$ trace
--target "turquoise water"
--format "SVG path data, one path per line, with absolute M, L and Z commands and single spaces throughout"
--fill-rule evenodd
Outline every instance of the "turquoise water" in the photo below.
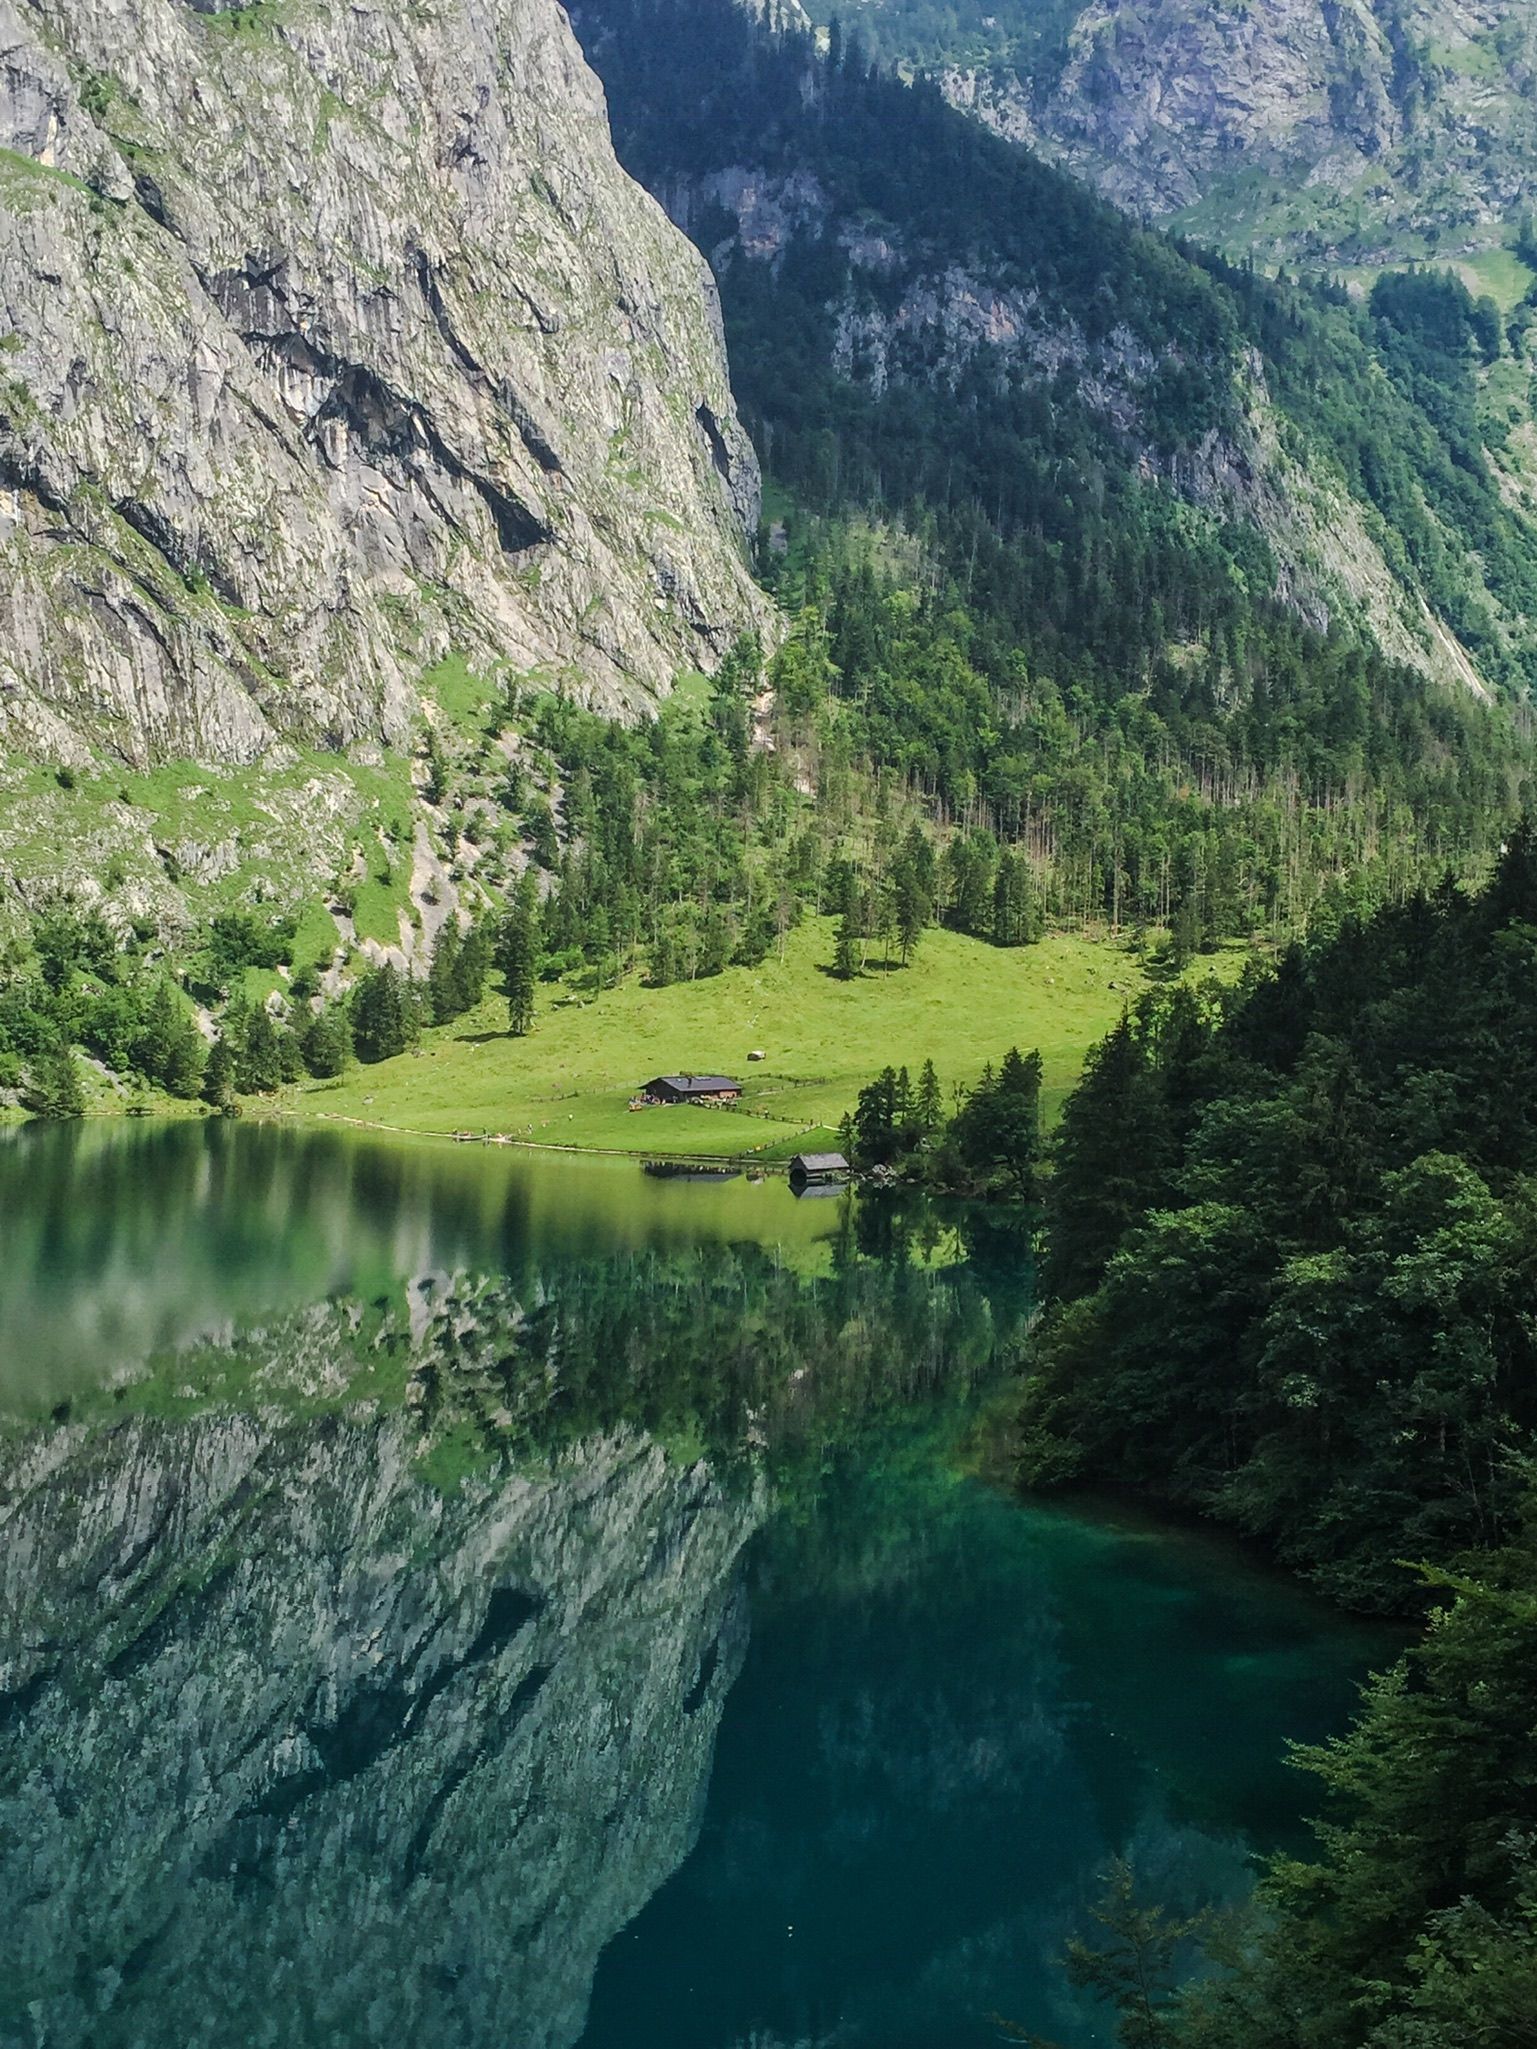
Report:
M 1288 1737 L 1320 1737 L 1336 1727 L 1368 1643 L 1209 1542 L 1020 1505 L 978 1484 L 898 1469 L 838 1473 L 810 1531 L 768 1531 L 751 1577 L 755 1636 L 722 1725 L 699 1847 L 602 1960 L 583 2049 L 715 2049 L 722 2044 L 870 2044 L 886 2049 L 959 2049 L 1000 2039 L 985 2017 L 997 2011 L 1066 2045 L 1113 2041 L 1102 2012 L 1070 1989 L 1058 1962 L 1067 1936 L 1094 1932 L 1085 1912 L 1108 1857 L 1129 1855 L 1149 1895 L 1195 1906 L 1238 1901 L 1247 1891 L 1253 1850 L 1296 1840 L 1300 1785 L 1280 1760 Z
M 282 1131 L 196 1126 L 13 1134 L 0 1139 L 0 1890 L 0 2043 L 33 2045 L 426 2044 L 431 2049 L 956 2049 L 997 2039 L 996 2012 L 1079 2049 L 1112 2039 L 1103 2015 L 1069 1989 L 1060 1961 L 1111 1855 L 1129 1855 L 1151 1894 L 1190 1905 L 1242 1897 L 1255 1852 L 1295 1840 L 1306 1790 L 1280 1760 L 1285 1743 L 1341 1727 L 1355 1681 L 1385 1645 L 1215 1541 L 1101 1510 L 1023 1503 L 965 1472 L 967 1431 L 1021 1345 L 1028 1262 L 997 1222 L 839 1200 L 798 1204 L 782 1184 L 661 1182 L 630 1166 Z

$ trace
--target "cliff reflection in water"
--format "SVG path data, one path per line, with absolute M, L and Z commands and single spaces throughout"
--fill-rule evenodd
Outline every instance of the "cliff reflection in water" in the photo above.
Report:
M 413 1150 L 195 1130 L 0 1150 L 0 1198 L 13 1274 L 0 1285 L 5 1398 L 21 1412 L 0 1447 L 0 2037 L 23 2045 L 386 2044 L 536 2049 L 577 2040 L 600 1952 L 683 1862 L 698 1834 L 717 1729 L 748 1640 L 743 1556 L 774 1502 L 807 1504 L 824 1460 L 873 1423 L 945 1402 L 988 1374 L 1012 1325 L 963 1263 L 935 1269 L 898 1244 L 865 1258 L 851 1211 L 810 1228 L 773 1192 L 786 1239 L 756 1244 L 710 1190 L 671 1210 L 634 1182 L 586 1183 Z

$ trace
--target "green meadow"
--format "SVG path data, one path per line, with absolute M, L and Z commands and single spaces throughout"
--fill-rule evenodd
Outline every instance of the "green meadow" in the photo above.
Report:
M 426 1034 L 420 1048 L 395 1060 L 351 1070 L 340 1082 L 299 1084 L 269 1105 L 274 1114 L 342 1118 L 413 1132 L 500 1134 L 525 1142 L 653 1154 L 786 1156 L 836 1127 L 864 1084 L 887 1064 L 917 1069 L 932 1056 L 946 1090 L 967 1085 L 1014 1044 L 1043 1054 L 1047 1118 L 1054 1117 L 1091 1047 L 1151 980 L 1142 960 L 1125 945 L 1056 934 L 1029 948 L 1003 951 L 947 931 L 930 931 L 907 968 L 873 961 L 857 980 L 842 983 L 826 971 L 833 952 L 831 920 L 809 920 L 789 936 L 784 957 L 691 983 L 651 989 L 636 979 L 590 998 L 543 988 L 534 1031 L 522 1040 L 506 1035 L 504 1005 L 494 996 L 463 1020 Z M 628 1109 L 637 1087 L 657 1073 L 726 1072 L 746 1084 L 742 1108 Z M 1231 950 L 1192 969 L 1232 977 L 1242 963 L 1242 950 Z

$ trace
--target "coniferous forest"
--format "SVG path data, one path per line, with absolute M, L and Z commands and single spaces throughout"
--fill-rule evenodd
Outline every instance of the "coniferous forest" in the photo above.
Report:
M 722 293 L 736 389 L 773 485 L 764 572 L 792 613 L 824 624 L 838 724 L 863 759 L 899 776 L 943 819 L 979 825 L 1028 853 L 1053 918 L 1171 919 L 1182 910 L 1212 934 L 1297 928 L 1333 876 L 1386 900 L 1445 871 L 1478 872 L 1519 800 L 1527 772 L 1525 713 L 1484 706 L 1380 655 L 1359 620 L 1322 625 L 1276 594 L 1281 572 L 1263 529 L 1198 480 L 1205 451 L 1241 433 L 1248 366 L 1260 361 L 1282 440 L 1354 493 L 1397 567 L 1500 683 L 1520 685 L 1537 582 L 1537 538 L 1508 508 L 1474 444 L 1472 383 L 1481 352 L 1505 346 L 1496 323 L 1454 279 L 1404 279 L 1360 310 L 1332 287 L 1270 280 L 1143 231 L 1060 174 L 979 130 L 928 89 L 884 74 L 839 30 L 828 53 L 721 0 L 586 0 L 576 24 L 607 86 L 619 151 L 711 255 Z M 893 327 L 906 288 L 958 272 L 976 292 L 1020 292 L 1074 341 L 1049 379 L 1031 356 L 952 352 L 943 320 L 910 339 Z M 1105 408 L 1090 390 L 1104 348 L 1153 361 L 1129 409 Z M 723 201 L 746 176 L 762 199 L 749 231 Z
M 1031 1483 L 1112 1482 L 1230 1522 L 1348 1604 L 1430 1617 L 1425 1637 L 1368 1691 L 1352 1732 L 1301 1760 L 1320 1784 L 1317 1857 L 1274 1864 L 1231 1972 L 1169 2007 L 1151 2039 L 1243 2049 L 1529 2042 L 1536 2005 L 1537 1535 L 1533 1503 L 1537 1384 L 1531 1309 L 1537 1287 L 1537 831 L 1514 834 L 1487 889 L 1469 896 L 1454 885 L 1316 933 L 1235 993 L 1175 991 L 1144 1003 L 1099 1047 L 1062 1120 L 1047 1203 L 1046 1318 L 1035 1345 L 1022 1428 L 1022 1472 Z

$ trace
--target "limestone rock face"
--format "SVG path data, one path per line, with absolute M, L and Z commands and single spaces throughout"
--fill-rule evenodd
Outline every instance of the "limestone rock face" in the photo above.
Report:
M 777 266 L 797 234 L 828 235 L 850 261 L 846 290 L 830 310 L 832 366 L 853 385 L 881 392 L 893 386 L 955 383 L 968 374 L 1045 389 L 1065 374 L 1085 406 L 1115 432 L 1140 473 L 1208 512 L 1259 528 L 1278 565 L 1275 595 L 1320 631 L 1337 619 L 1366 628 L 1387 656 L 1449 686 L 1487 697 L 1486 686 L 1467 651 L 1389 564 L 1368 513 L 1336 477 L 1313 475 L 1287 447 L 1259 354 L 1248 351 L 1238 367 L 1232 424 L 1172 453 L 1156 444 L 1147 429 L 1148 390 L 1160 371 L 1176 366 L 1179 351 L 1166 341 L 1156 347 L 1124 321 L 1094 338 L 1047 296 L 942 257 L 895 226 L 840 215 L 833 197 L 810 172 L 735 166 L 693 180 L 673 179 L 660 193 L 674 219 L 691 232 L 729 220 L 733 231 L 712 252 L 721 265 L 738 260 Z
M 448 648 L 547 675 L 604 710 L 639 709 L 683 664 L 707 664 L 757 612 L 741 543 L 757 507 L 757 465 L 730 403 L 715 294 L 704 263 L 613 159 L 603 98 L 554 0 L 257 0 L 0 0 L 0 745 L 62 761 L 106 749 L 137 765 L 180 755 L 244 763 L 286 739 L 336 746 L 398 742 L 415 712 L 415 677 Z
M 1012 138 L 1029 142 L 1133 210 L 1159 217 L 1189 213 L 1199 232 L 1230 247 L 1358 261 L 1424 252 L 1423 235 L 1444 255 L 1497 242 L 1513 214 L 1537 195 L 1537 16 L 1525 0 L 1186 0 L 1086 0 L 1059 43 L 1043 43 L 1027 66 L 950 72 L 948 96 Z
M 435 1492 L 413 1467 L 416 1428 L 400 1417 L 315 1418 L 250 1413 L 43 1430 L 10 1442 L 0 1463 L 0 1872 L 10 1906 L 0 1938 L 0 2041 L 137 2049 L 435 2043 L 459 2049 L 564 2049 L 580 2035 L 598 1953 L 693 1847 L 721 1710 L 746 1643 L 739 1560 L 763 1505 L 634 1435 L 588 1439 L 547 1471 Z

